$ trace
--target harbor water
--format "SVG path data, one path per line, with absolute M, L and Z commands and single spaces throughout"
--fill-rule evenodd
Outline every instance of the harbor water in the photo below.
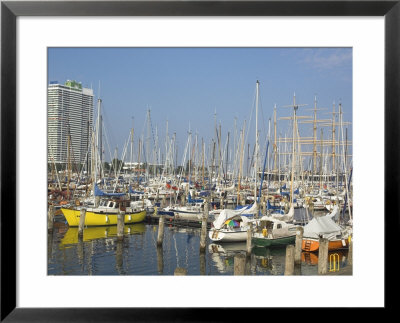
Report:
M 246 254 L 246 242 L 234 243 L 213 243 L 207 237 L 207 246 L 204 253 L 200 253 L 200 227 L 186 226 L 176 226 L 167 222 L 164 230 L 164 239 L 162 247 L 157 247 L 158 224 L 147 222 L 130 225 L 125 225 L 123 241 L 117 241 L 117 226 L 108 226 L 88 227 L 84 229 L 83 238 L 78 238 L 78 228 L 69 226 L 63 221 L 56 221 L 54 225 L 53 232 L 48 234 L 48 275 L 174 275 L 175 269 L 179 267 L 187 269 L 187 275 L 234 275 L 234 256 L 240 253 Z M 246 271 L 247 275 L 284 275 L 286 247 L 254 247 L 249 258 Z M 318 253 L 303 252 L 301 266 L 295 274 L 300 275 L 318 275 Z M 328 264 L 328 268 L 342 269 L 347 266 L 348 249 L 340 249 L 329 253 L 329 258 L 332 263 Z

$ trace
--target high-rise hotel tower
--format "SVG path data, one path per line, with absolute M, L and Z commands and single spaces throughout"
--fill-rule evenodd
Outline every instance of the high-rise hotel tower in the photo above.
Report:
M 64 85 L 54 82 L 50 82 L 48 89 L 48 163 L 66 164 L 68 162 L 76 164 L 83 164 L 90 159 L 90 136 L 93 123 L 93 90 L 82 87 L 81 83 L 68 80 Z

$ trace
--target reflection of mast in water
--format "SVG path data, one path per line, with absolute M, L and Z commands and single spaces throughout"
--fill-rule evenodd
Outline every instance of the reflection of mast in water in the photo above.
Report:
M 284 275 L 284 265 L 285 261 L 286 249 L 284 248 L 253 248 L 253 255 L 256 260 L 258 268 L 263 272 L 267 271 L 272 275 Z
M 123 241 L 117 241 L 116 248 L 116 270 L 117 270 L 119 274 L 123 274 Z
M 205 275 L 206 273 L 206 261 L 205 252 L 200 252 L 199 258 L 200 262 L 200 275 Z
M 52 231 L 48 233 L 48 261 L 52 258 L 52 254 L 53 242 L 53 233 Z
M 88 265 L 88 275 L 93 275 L 94 271 L 93 257 L 94 255 L 93 249 L 93 245 L 94 241 L 92 241 L 94 240 L 90 241 L 88 245 L 89 247 Z
M 175 232 L 173 233 L 172 234 L 174 242 L 174 245 L 176 253 L 177 267 L 180 267 L 179 263 L 179 259 L 177 246 L 176 241 Z
M 84 237 L 80 236 L 78 238 L 77 251 L 78 259 L 80 266 L 81 264 L 82 270 L 83 272 L 84 268 L 84 247 L 83 238 Z
M 232 242 L 222 245 L 214 243 L 210 244 L 209 245 L 208 249 L 212 259 L 217 269 L 221 273 L 226 273 L 229 267 L 233 271 L 233 263 L 235 254 L 242 253 L 246 252 L 246 243 L 239 242 L 235 243 L 236 242 Z

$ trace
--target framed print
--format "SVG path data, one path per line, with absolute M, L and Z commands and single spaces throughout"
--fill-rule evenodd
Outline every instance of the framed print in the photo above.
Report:
M 396 234 L 391 217 L 397 196 L 398 158 L 400 7 L 399 1 L 1 1 L 1 320 L 7 322 L 34 321 L 171 321 L 228 320 L 245 308 L 264 315 L 265 308 L 354 307 L 390 308 L 386 285 L 392 265 L 388 266 Z M 202 263 L 201 248 L 204 237 L 216 242 L 223 229 L 239 232 L 246 222 L 238 213 L 224 219 L 217 233 L 207 236 L 202 214 L 228 214 L 226 205 L 230 195 L 238 211 L 246 204 L 262 205 L 261 192 L 270 191 L 269 180 L 274 177 L 269 163 L 286 166 L 287 172 L 275 177 L 277 193 L 264 201 L 264 208 L 287 208 L 282 214 L 289 216 L 295 193 L 307 211 L 318 207 L 318 201 L 295 192 L 295 174 L 300 173 L 322 192 L 334 186 L 337 199 L 330 199 L 330 213 L 337 203 L 352 211 L 354 202 L 354 234 L 336 239 L 344 246 L 354 242 L 354 256 L 344 255 L 355 259 L 349 275 L 316 274 L 319 270 L 318 253 L 312 269 L 314 274 L 287 276 L 288 250 L 269 270 L 264 257 L 253 259 L 257 266 L 238 278 L 239 258 L 225 257 L 218 263 L 208 249 Z M 310 85 L 325 82 L 329 90 L 318 86 L 318 91 L 334 92 L 333 115 L 329 106 L 330 120 L 321 120 L 321 134 L 309 135 L 306 144 L 314 145 L 314 151 L 304 152 L 294 141 L 301 134 L 295 123 L 302 123 L 302 96 L 297 90 L 308 81 Z M 245 82 L 254 79 L 254 115 L 240 127 L 218 130 L 217 117 L 245 120 L 235 102 L 235 90 L 220 85 L 230 78 Z M 274 106 L 269 97 L 288 90 L 291 97 L 279 98 L 279 107 L 289 103 L 293 115 L 286 113 L 290 134 L 282 133 L 277 146 L 273 115 L 263 126 L 257 123 L 259 105 Z M 199 230 L 179 236 L 177 231 L 165 236 L 170 253 L 161 247 L 141 255 L 145 235 L 151 246 L 164 244 L 156 229 L 185 219 L 189 212 L 201 214 L 191 222 Z M 155 100 L 156 92 L 163 93 L 163 100 L 171 99 L 169 108 L 161 109 L 146 107 L 146 115 L 115 119 L 120 105 L 146 105 L 145 101 L 133 101 L 142 95 Z M 44 180 L 53 185 L 52 195 L 63 218 L 56 244 L 49 238 L 43 209 L 49 202 Z M 132 126 L 127 135 L 116 144 L 101 122 L 111 121 L 121 129 Z M 153 201 L 146 210 L 156 216 L 157 224 L 137 226 L 135 221 L 153 193 Z M 53 116 L 44 105 L 58 111 L 68 104 L 73 110 L 77 99 L 80 118 Z M 216 200 L 206 198 L 207 186 L 203 179 L 215 176 L 217 185 L 225 181 Z M 341 104 L 352 107 L 345 119 L 350 125 L 349 136 L 354 145 L 351 153 L 347 153 L 347 132 L 342 131 Z M 255 142 L 253 155 L 250 146 L 239 148 L 240 138 L 245 139 L 244 124 L 252 133 Z M 79 160 L 78 180 L 70 187 L 71 155 Z M 140 173 L 160 175 L 164 190 L 141 186 L 154 179 Z M 335 169 L 335 153 L 346 173 L 322 176 L 323 169 Z M 251 242 L 265 243 L 270 227 L 264 222 L 264 230 L 252 236 Z M 200 243 L 200 251 L 182 251 L 175 237 L 183 237 L 187 246 Z M 307 157 L 308 173 L 296 167 L 295 153 Z M 99 84 L 80 84 L 89 64 L 94 72 L 89 80 Z M 164 208 L 167 199 L 177 198 L 181 189 L 183 199 L 172 208 Z M 198 103 L 208 96 L 207 105 L 227 105 L 231 109 L 205 108 Z M 89 176 L 93 176 L 93 202 L 86 199 Z M 70 188 L 74 190 L 83 183 L 81 198 L 70 198 Z M 179 93 L 167 86 L 182 76 Z M 148 92 L 129 89 L 132 84 L 147 84 Z M 333 130 L 337 125 L 339 134 L 323 135 L 322 126 Z M 252 60 L 252 73 L 236 67 Z M 302 64 L 296 75 L 289 70 L 294 60 Z M 168 168 L 179 173 L 178 180 L 167 178 Z M 321 246 L 326 231 L 313 232 Z M 121 198 L 126 192 L 116 187 L 120 184 L 129 192 L 130 203 Z M 62 143 L 56 133 L 64 131 L 70 133 Z M 241 176 L 242 166 L 248 169 L 248 183 Z M 268 139 L 259 144 L 257 137 L 262 130 Z M 242 229 L 245 249 L 250 230 Z M 131 104 L 117 100 L 128 92 Z M 324 297 L 309 303 L 316 290 Z M 199 128 L 204 130 L 209 149 L 202 141 Z M 270 149 L 286 151 L 274 159 Z M 269 64 L 256 64 L 260 57 L 268 57 Z M 246 199 L 239 194 L 242 187 L 250 192 Z M 315 93 L 315 101 L 307 99 L 310 110 L 318 102 Z M 87 115 L 82 112 L 87 105 L 95 111 Z M 77 132 L 85 144 L 75 145 Z M 339 182 L 343 191 L 343 200 L 338 200 Z M 348 154 L 356 166 L 347 168 Z M 356 187 L 349 200 L 350 181 Z M 163 125 L 159 128 L 153 124 L 162 117 Z M 219 223 L 210 221 L 210 232 Z M 71 66 L 80 60 L 84 63 L 78 68 Z M 237 194 L 228 195 L 230 184 Z M 224 91 L 224 100 L 217 96 L 219 90 Z M 256 169 L 263 167 L 262 176 L 258 177 Z M 191 181 L 192 174 L 204 181 Z M 121 65 L 107 65 L 117 59 Z M 111 76 L 104 83 L 97 78 Z M 59 126 L 54 120 L 68 120 Z M 106 183 L 112 176 L 116 185 Z M 218 73 L 226 73 L 225 78 L 217 78 Z M 114 231 L 106 229 L 112 221 Z M 47 216 L 55 215 L 45 207 Z M 190 266 L 194 253 L 196 265 Z M 62 203 L 67 195 L 70 204 Z M 330 300 L 333 291 L 339 296 Z M 181 118 L 186 112 L 192 118 Z M 194 207 L 206 201 L 199 210 Z M 206 112 L 212 117 L 202 119 Z M 229 149 L 242 152 L 235 155 Z

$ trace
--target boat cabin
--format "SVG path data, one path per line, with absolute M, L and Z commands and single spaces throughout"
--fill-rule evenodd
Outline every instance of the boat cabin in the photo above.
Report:
M 256 232 L 258 233 L 262 233 L 264 237 L 265 236 L 276 238 L 293 235 L 297 234 L 296 233 L 297 225 L 289 224 L 288 224 L 283 221 L 278 220 L 260 219 L 259 225 L 257 227 Z
M 267 229 L 270 233 L 273 230 L 281 229 L 283 227 L 282 223 L 277 222 L 273 221 L 265 220 L 261 220 L 257 231 L 262 232 L 263 229 Z
M 113 199 L 109 200 L 101 200 L 99 204 L 98 208 L 103 209 L 109 210 L 113 210 L 117 211 L 118 210 L 125 211 L 127 206 L 128 208 L 129 206 L 129 201 L 127 200 L 116 199 Z

